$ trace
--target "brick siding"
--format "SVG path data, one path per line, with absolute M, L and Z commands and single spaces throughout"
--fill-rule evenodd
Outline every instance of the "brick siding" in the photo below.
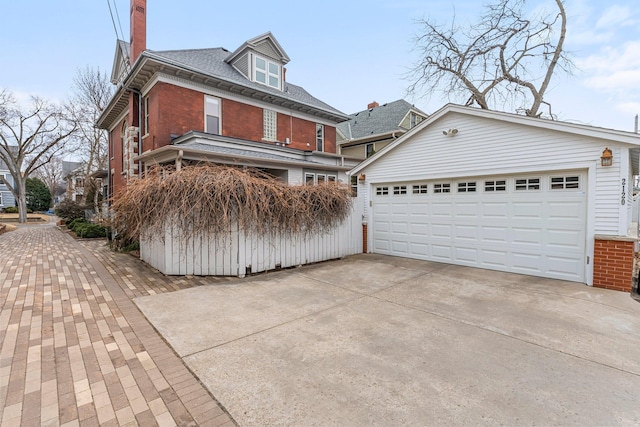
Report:
M 594 247 L 594 275 L 593 286 L 603 288 L 627 292 L 631 292 L 633 274 L 634 252 L 635 245 L 633 241 L 609 240 L 596 239 Z

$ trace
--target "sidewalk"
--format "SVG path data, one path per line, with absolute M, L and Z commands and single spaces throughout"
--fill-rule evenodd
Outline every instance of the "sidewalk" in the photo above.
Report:
M 173 291 L 225 279 L 165 277 L 130 255 L 110 252 L 102 240 L 79 241 L 51 225 L 21 225 L 18 230 L 0 236 L 0 425 L 5 426 L 117 426 L 121 425 L 168 426 L 232 426 L 236 424 L 199 382 L 143 316 L 131 300 L 135 297 Z

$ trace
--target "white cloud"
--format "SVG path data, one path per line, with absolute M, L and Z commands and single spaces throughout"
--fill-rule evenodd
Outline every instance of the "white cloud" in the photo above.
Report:
M 596 23 L 595 27 L 599 29 L 615 27 L 625 27 L 634 25 L 635 21 L 629 7 L 625 6 L 613 5 L 604 11 Z
M 616 91 L 622 93 L 637 92 L 640 88 L 640 54 L 640 40 L 625 43 L 621 48 L 604 47 L 599 53 L 591 55 L 581 60 L 576 61 L 577 66 L 585 73 L 585 83 L 590 87 L 601 90 Z

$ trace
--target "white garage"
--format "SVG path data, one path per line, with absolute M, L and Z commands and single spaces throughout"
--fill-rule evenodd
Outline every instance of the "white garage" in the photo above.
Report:
M 607 270 L 620 267 L 600 257 L 600 242 L 605 242 L 634 241 L 637 227 L 632 217 L 631 202 L 632 183 L 638 167 L 640 137 L 636 134 L 453 105 L 447 105 L 390 145 L 352 170 L 351 174 L 358 177 L 358 193 L 365 198 L 367 207 L 364 218 L 368 252 L 504 271 L 592 284 L 607 276 Z M 611 151 L 611 161 L 603 159 Z M 616 250 L 620 245 L 609 245 Z
M 550 174 L 502 175 L 428 181 L 400 182 L 375 185 L 372 200 L 372 250 L 377 253 L 472 266 L 582 282 L 585 277 L 587 196 L 585 189 L 586 173 L 582 171 L 563 171 Z

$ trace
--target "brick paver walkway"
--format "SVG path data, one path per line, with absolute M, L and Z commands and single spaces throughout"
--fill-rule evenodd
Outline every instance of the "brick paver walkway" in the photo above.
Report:
M 191 373 L 131 301 L 133 297 L 171 291 L 207 283 L 214 283 L 217 279 L 165 277 L 130 255 L 110 252 L 103 241 L 79 241 L 51 225 L 26 226 L 0 236 L 0 426 L 142 425 L 147 426 L 195 425 L 202 426 L 231 426 L 236 424 Z

